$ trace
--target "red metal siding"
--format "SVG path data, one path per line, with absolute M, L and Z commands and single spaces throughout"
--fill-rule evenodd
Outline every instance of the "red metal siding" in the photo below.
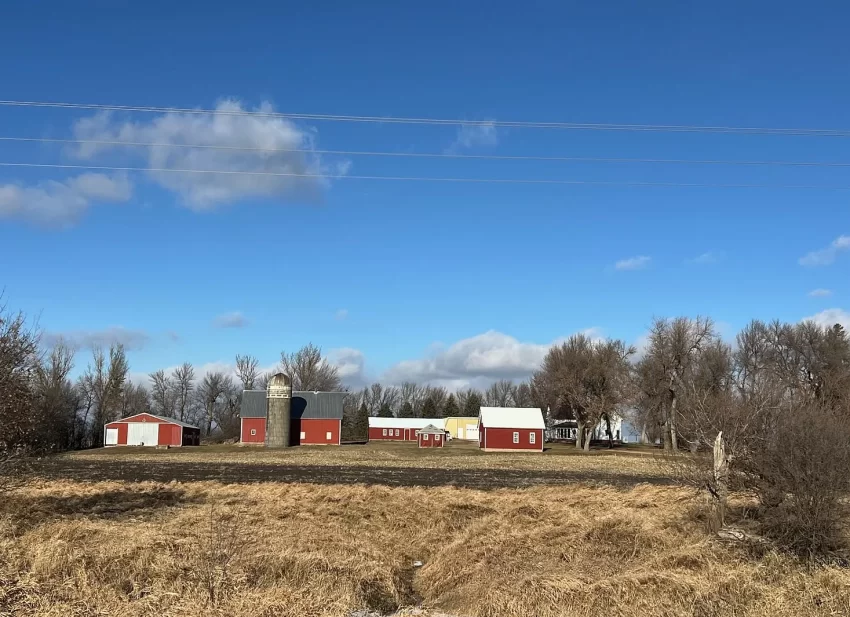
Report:
M 163 446 L 182 446 L 182 427 L 174 424 L 160 423 L 158 430 L 158 445 Z
M 413 429 L 403 429 L 399 428 L 391 429 L 369 427 L 369 440 L 383 440 L 406 441 L 414 441 L 416 438 Z M 388 433 L 393 430 L 392 436 Z M 398 436 L 395 435 L 395 431 L 398 431 Z M 386 430 L 387 431 L 386 435 L 382 432 Z
M 543 447 L 543 433 L 542 429 L 522 429 L 500 428 L 488 428 L 480 433 L 482 447 L 489 449 L 502 449 L 531 450 L 542 451 Z M 513 433 L 519 433 L 519 443 L 513 443 Z M 535 443 L 531 444 L 529 435 L 535 433 Z
M 337 419 L 301 419 L 300 424 L 300 429 L 298 437 L 301 445 L 311 445 L 324 444 L 339 445 L 340 441 L 341 421 Z M 304 438 L 299 438 L 302 432 L 304 433 Z M 328 439 L 328 433 L 330 433 L 330 439 Z
M 265 443 L 266 429 L 266 418 L 242 418 L 241 422 L 242 430 L 241 441 L 244 443 L 261 444 Z M 251 435 L 252 428 L 256 431 L 256 435 Z
M 128 432 L 127 424 L 122 422 L 114 422 L 106 425 L 106 427 L 111 429 L 118 428 L 118 434 L 117 445 L 127 445 L 127 430 Z
M 443 447 L 444 442 L 445 440 L 443 436 L 431 434 L 428 435 L 424 434 L 420 434 L 418 437 L 419 447 L 428 447 L 432 448 L 437 447 Z M 424 440 L 427 435 L 428 439 Z

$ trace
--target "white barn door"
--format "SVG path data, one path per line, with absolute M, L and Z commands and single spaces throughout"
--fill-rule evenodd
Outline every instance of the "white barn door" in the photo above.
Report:
M 128 434 L 127 445 L 135 445 L 154 446 L 158 445 L 158 423 L 151 422 L 149 423 L 128 423 Z
M 478 425 L 466 424 L 466 440 L 472 440 L 477 441 L 479 438 L 479 432 Z
M 105 436 L 105 445 L 109 446 L 118 444 L 118 428 L 107 428 Z

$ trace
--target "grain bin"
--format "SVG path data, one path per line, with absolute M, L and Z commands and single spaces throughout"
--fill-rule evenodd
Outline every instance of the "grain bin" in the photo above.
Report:
M 290 425 L 292 390 L 291 379 L 285 373 L 277 373 L 270 379 L 267 392 L 268 404 L 267 445 L 271 448 L 290 446 Z

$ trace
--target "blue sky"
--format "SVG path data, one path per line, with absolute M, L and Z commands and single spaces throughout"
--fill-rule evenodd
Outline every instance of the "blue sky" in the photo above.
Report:
M 432 380 L 455 386 L 528 373 L 551 342 L 582 329 L 637 342 L 654 316 L 710 314 L 728 336 L 752 318 L 850 322 L 850 249 L 847 190 L 454 183 L 200 175 L 0 167 L 0 280 L 9 304 L 38 316 L 45 331 L 85 344 L 123 340 L 137 375 L 190 360 L 198 366 L 229 364 L 236 353 L 252 353 L 270 367 L 281 352 L 312 341 L 333 354 L 352 384 L 371 378 Z M 3 99 L 187 108 L 461 119 L 850 129 L 850 55 L 845 28 L 850 10 L 844 3 L 600 3 L 322 3 L 247 3 L 109 3 L 12 2 L 0 24 L 0 81 Z M 563 130 L 286 120 L 265 117 L 135 113 L 0 106 L 0 136 L 86 139 L 330 150 L 544 156 L 849 162 L 849 138 L 834 137 Z M 0 142 L 0 161 L 138 167 L 273 169 L 340 175 L 547 179 L 617 182 L 850 186 L 850 168 L 819 168 L 382 157 L 301 153 L 261 157 L 257 152 Z

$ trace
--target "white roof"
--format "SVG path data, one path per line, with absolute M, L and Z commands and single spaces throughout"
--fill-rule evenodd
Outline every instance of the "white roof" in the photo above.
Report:
M 431 424 L 438 426 L 444 426 L 444 422 L 442 418 L 419 418 L 369 417 L 368 424 L 370 428 L 388 428 L 411 429 L 422 429 Z
M 482 425 L 486 428 L 507 428 L 530 429 L 545 429 L 545 424 L 542 412 L 540 408 L 512 408 L 490 407 L 481 407 L 480 417 Z

